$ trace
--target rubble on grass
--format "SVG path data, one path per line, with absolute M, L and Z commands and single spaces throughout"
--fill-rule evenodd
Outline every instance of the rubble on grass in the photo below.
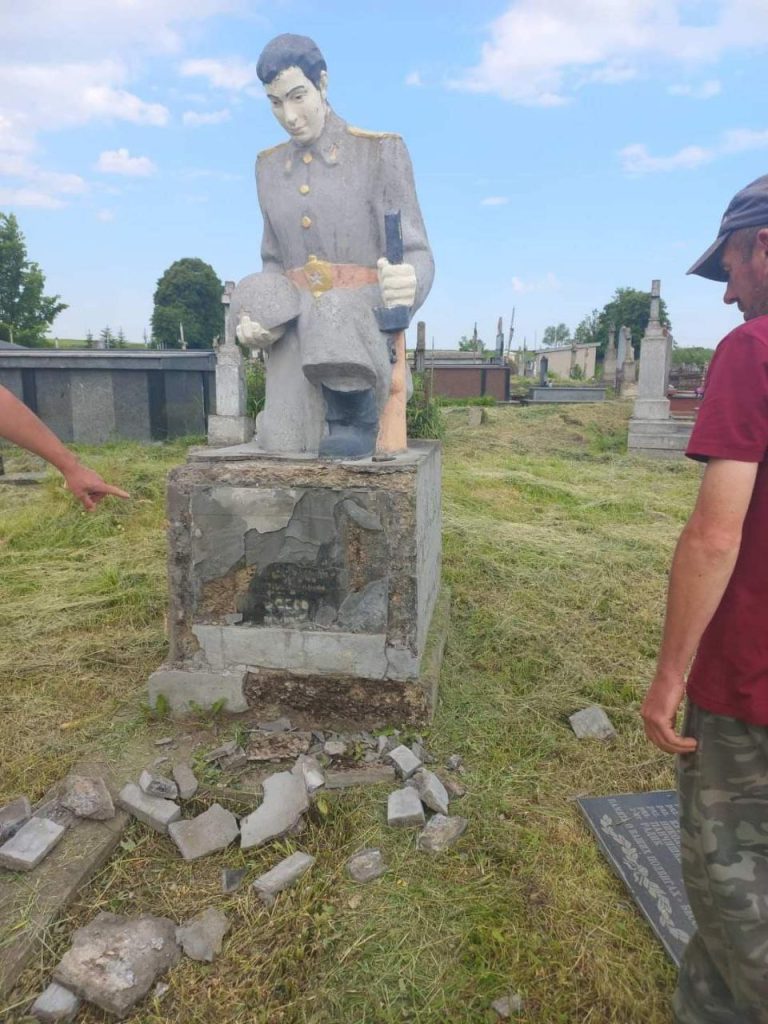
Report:
M 351 879 L 360 883 L 366 883 L 376 879 L 386 872 L 387 866 L 379 849 L 360 849 L 347 860 L 345 867 Z
M 64 780 L 60 797 L 60 803 L 78 817 L 96 820 L 111 820 L 115 815 L 115 809 L 112 797 L 104 779 L 99 776 L 71 775 Z
M 229 930 L 230 926 L 229 920 L 223 912 L 215 908 L 208 908 L 180 926 L 176 930 L 176 941 L 182 948 L 185 955 L 197 961 L 212 962 L 221 951 L 224 937 Z
M 610 741 L 616 738 L 617 734 L 615 729 L 603 708 L 596 705 L 592 705 L 569 716 L 569 721 L 576 736 L 580 739 L 596 739 L 602 741 Z
M 467 819 L 462 817 L 448 817 L 438 813 L 432 817 L 417 839 L 417 847 L 425 852 L 437 854 L 452 846 L 464 832 L 468 824 Z
M 315 862 L 315 857 L 302 852 L 297 852 L 277 863 L 275 867 L 258 878 L 253 882 L 252 887 L 267 906 L 272 906 L 277 894 L 296 883 L 311 867 Z

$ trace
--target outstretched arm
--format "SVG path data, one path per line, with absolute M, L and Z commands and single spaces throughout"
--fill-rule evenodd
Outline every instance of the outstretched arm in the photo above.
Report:
M 106 483 L 96 472 L 80 464 L 75 455 L 66 448 L 49 428 L 26 406 L 4 387 L 0 386 L 0 436 L 44 459 L 60 471 L 65 479 L 67 487 L 88 511 L 107 495 L 113 495 L 123 498 L 130 497 L 127 493 Z
M 676 715 L 685 693 L 685 674 L 703 633 L 715 612 L 725 591 L 736 563 L 740 547 L 743 522 L 752 496 L 758 464 L 712 458 L 707 465 L 695 508 L 678 541 L 670 575 L 664 633 L 657 668 L 641 710 L 647 738 L 665 752 L 677 754 L 688 753 L 697 747 L 694 739 L 680 737 L 675 730 Z

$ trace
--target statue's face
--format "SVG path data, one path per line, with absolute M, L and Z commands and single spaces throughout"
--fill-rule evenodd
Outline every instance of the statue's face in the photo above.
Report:
M 273 113 L 280 124 L 299 145 L 308 146 L 317 140 L 323 131 L 327 111 L 326 98 L 326 73 L 322 72 L 319 89 L 311 82 L 300 68 L 292 66 L 279 73 L 265 88 L 266 95 L 271 104 Z

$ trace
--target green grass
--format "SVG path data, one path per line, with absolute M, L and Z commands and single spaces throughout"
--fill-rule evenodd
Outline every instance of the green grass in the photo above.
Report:
M 471 823 L 456 849 L 434 859 L 416 853 L 414 834 L 386 829 L 386 788 L 326 796 L 325 815 L 316 810 L 303 837 L 245 855 L 238 849 L 188 865 L 174 857 L 168 841 L 133 823 L 120 850 L 47 937 L 46 946 L 14 995 L 14 1004 L 40 988 L 72 932 L 99 910 L 165 913 L 179 920 L 210 904 L 223 907 L 234 923 L 220 960 L 209 966 L 185 960 L 171 973 L 169 993 L 140 1007 L 131 1019 L 142 1024 L 247 1024 L 435 1024 L 491 1021 L 490 1002 L 512 988 L 526 999 L 521 1021 L 539 1024 L 667 1024 L 674 969 L 593 843 L 574 802 L 576 796 L 672 786 L 672 762 L 645 743 L 637 714 L 659 639 L 667 567 L 676 537 L 692 505 L 700 470 L 684 462 L 646 462 L 623 453 L 628 404 L 615 402 L 589 407 L 499 408 L 482 427 L 468 429 L 465 412 L 447 413 L 444 473 L 444 574 L 453 594 L 452 621 L 441 682 L 441 702 L 428 742 L 441 759 L 456 751 L 465 758 L 468 795 L 452 806 Z M 81 517 L 52 479 L 43 491 L 0 492 L 0 579 L 3 625 L 0 631 L 2 795 L 38 794 L 86 750 L 104 747 L 117 753 L 146 728 L 167 729 L 142 717 L 144 680 L 163 658 L 164 554 L 162 495 L 164 470 L 183 457 L 182 447 L 117 447 L 87 455 L 92 464 L 139 498 Z M 248 864 L 254 875 L 297 847 L 318 856 L 314 870 L 267 912 L 247 890 L 229 898 L 219 895 L 220 867 Z M 579 743 L 568 728 L 567 714 L 595 700 L 604 705 L 620 732 L 614 745 Z M 371 886 L 357 887 L 342 872 L 345 858 L 362 845 L 381 845 L 391 869 Z M 104 1016 L 87 1008 L 78 1019 L 93 1024 Z

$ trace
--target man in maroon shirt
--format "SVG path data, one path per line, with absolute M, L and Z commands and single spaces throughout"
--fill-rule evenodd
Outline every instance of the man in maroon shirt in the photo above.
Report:
M 673 1005 L 677 1024 L 768 1024 L 768 176 L 757 179 L 734 197 L 724 214 L 717 239 L 688 272 L 727 283 L 723 301 L 738 305 L 745 322 L 720 341 L 708 373 L 705 394 L 686 454 L 706 464 L 695 508 L 678 541 L 670 576 L 664 632 L 657 668 L 641 710 L 647 737 L 664 751 L 679 755 L 682 872 L 698 928 L 685 953 Z M 682 734 L 676 732 L 677 711 L 687 691 L 688 704 Z M 686 683 L 685 673 L 696 655 Z

